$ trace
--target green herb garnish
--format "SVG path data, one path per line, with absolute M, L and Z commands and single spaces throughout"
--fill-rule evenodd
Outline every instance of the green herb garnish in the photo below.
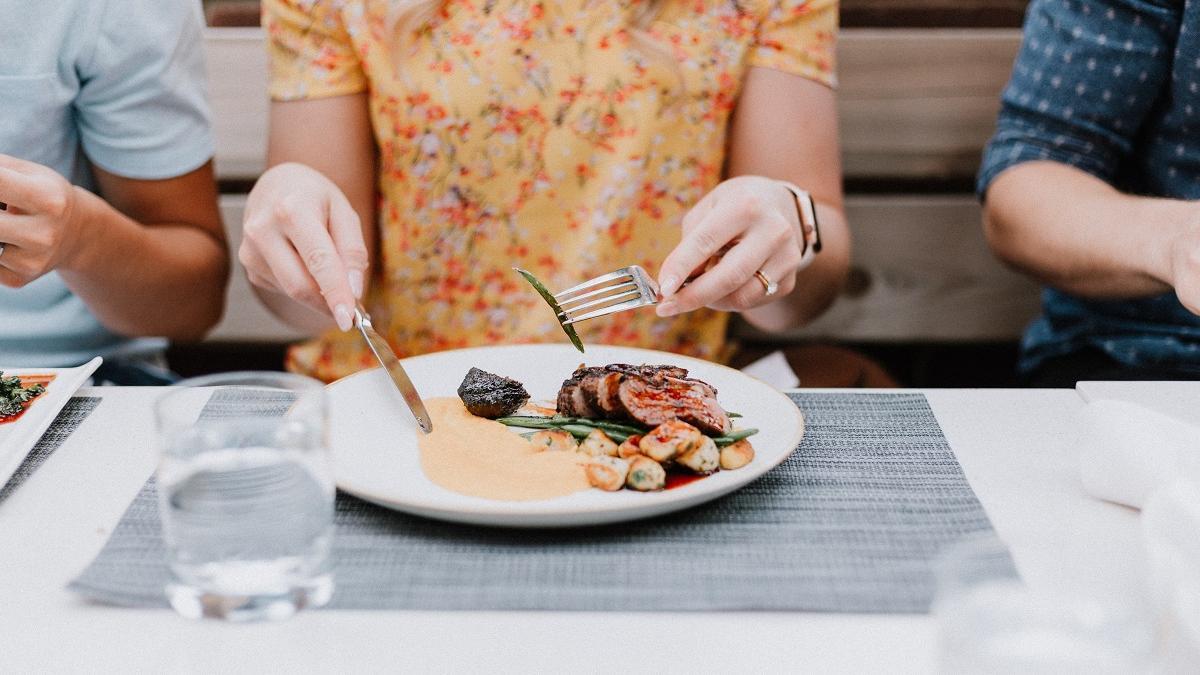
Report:
M 20 378 L 16 376 L 5 377 L 0 370 L 0 420 L 15 417 L 23 411 L 26 404 L 45 392 L 45 386 L 41 384 L 34 384 L 27 387 L 22 386 Z
M 582 353 L 585 351 L 584 346 L 573 325 L 563 323 L 562 317 L 563 311 L 561 307 L 554 298 L 553 294 L 531 273 L 526 270 L 519 268 L 512 268 L 528 281 L 549 305 L 554 312 L 557 319 L 574 346 Z

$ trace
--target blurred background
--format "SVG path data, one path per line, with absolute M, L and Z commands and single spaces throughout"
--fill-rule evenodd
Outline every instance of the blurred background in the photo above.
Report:
M 787 336 L 763 336 L 738 326 L 742 362 L 783 347 L 805 384 L 861 385 L 879 381 L 881 374 L 840 350 L 853 348 L 883 365 L 889 381 L 913 387 L 1012 387 L 1018 338 L 1038 307 L 1037 286 L 996 262 L 984 242 L 973 184 L 982 149 L 991 134 L 1002 90 L 1018 47 L 1025 0 L 842 0 L 842 32 L 839 50 L 839 97 L 848 217 L 856 239 L 851 280 L 838 304 L 817 323 Z M 263 167 L 266 133 L 266 68 L 256 0 L 204 0 L 209 28 L 205 38 L 217 137 L 217 169 L 222 191 L 222 209 L 233 246 L 239 241 L 244 196 Z M 286 345 L 299 337 L 259 308 L 242 274 L 235 270 L 227 316 L 204 344 L 174 346 L 169 355 L 173 368 L 186 375 L 234 369 L 281 368 Z

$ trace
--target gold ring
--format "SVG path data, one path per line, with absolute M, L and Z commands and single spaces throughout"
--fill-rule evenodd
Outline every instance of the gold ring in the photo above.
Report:
M 770 279 L 760 270 L 758 270 L 753 274 L 764 287 L 765 295 L 769 297 L 775 295 L 778 291 L 778 284 Z

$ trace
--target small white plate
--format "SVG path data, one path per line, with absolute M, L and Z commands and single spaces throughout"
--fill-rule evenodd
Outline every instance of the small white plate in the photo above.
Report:
M 5 376 L 53 376 L 52 380 L 46 386 L 46 392 L 32 401 L 25 413 L 12 422 L 0 424 L 0 487 L 6 483 L 73 395 L 102 363 L 102 359 L 98 357 L 85 364 L 74 368 L 6 368 L 0 365 Z
M 406 359 L 403 364 L 423 398 L 455 396 L 458 385 L 472 366 L 521 381 L 534 399 L 553 401 L 561 384 L 582 361 L 594 366 L 615 363 L 679 365 L 718 389 L 718 401 L 727 409 L 745 415 L 736 426 L 761 430 L 752 440 L 757 455 L 749 465 L 737 470 L 720 472 L 680 487 L 656 493 L 585 491 L 554 499 L 534 501 L 502 501 L 467 496 L 444 489 L 427 479 L 420 465 L 416 423 L 381 368 L 362 372 L 329 385 L 331 438 L 337 486 L 347 493 L 388 508 L 437 519 L 473 524 L 512 527 L 557 527 L 601 524 L 646 518 L 681 510 L 721 497 L 757 479 L 785 460 L 800 443 L 804 427 L 803 415 L 783 393 L 736 370 L 700 360 L 662 352 L 628 348 L 589 346 L 586 356 L 565 345 L 521 345 L 447 351 Z

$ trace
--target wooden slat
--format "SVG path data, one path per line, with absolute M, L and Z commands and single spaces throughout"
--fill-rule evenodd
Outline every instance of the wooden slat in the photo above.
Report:
M 860 341 L 982 341 L 1015 339 L 1038 310 L 1037 288 L 1031 281 L 1004 268 L 989 253 L 981 232 L 979 207 L 970 196 L 853 196 L 848 200 L 847 213 L 855 233 L 854 279 L 847 294 L 817 323 L 786 338 L 831 338 Z M 257 300 L 240 270 L 231 281 L 226 315 L 210 340 L 268 342 L 295 340 L 299 335 L 270 316 Z M 223 195 L 221 204 L 233 250 L 240 242 L 240 226 L 245 197 L 237 195 Z
M 953 179 L 975 175 L 983 147 L 993 132 L 1001 92 L 1007 80 L 1019 43 L 1019 31 L 1006 30 L 846 30 L 839 54 L 839 104 L 845 172 L 848 178 Z
M 986 341 L 1015 339 L 1039 309 L 1038 288 L 1032 281 L 1003 267 L 991 254 L 982 235 L 980 208 L 971 196 L 852 196 L 847 203 L 847 214 L 854 233 L 853 273 L 847 291 L 827 314 L 809 327 L 782 338 L 829 338 L 854 341 Z
M 205 48 L 216 145 L 216 173 L 221 180 L 255 179 L 264 168 L 267 134 L 268 97 L 266 92 L 267 82 L 267 66 L 261 29 L 253 28 L 209 28 L 205 34 Z
M 1020 27 L 1028 0 L 841 0 L 841 23 L 843 28 L 856 27 L 928 27 L 932 28 L 965 27 Z
M 844 30 L 839 54 L 841 85 L 839 94 L 845 169 L 848 179 L 884 179 L 965 180 L 975 173 L 982 147 L 992 132 L 1000 94 L 1019 43 L 1018 30 L 933 30 Z M 223 180 L 253 179 L 262 169 L 266 137 L 266 68 L 260 30 L 252 28 L 211 28 L 206 37 L 217 140 L 217 172 Z

